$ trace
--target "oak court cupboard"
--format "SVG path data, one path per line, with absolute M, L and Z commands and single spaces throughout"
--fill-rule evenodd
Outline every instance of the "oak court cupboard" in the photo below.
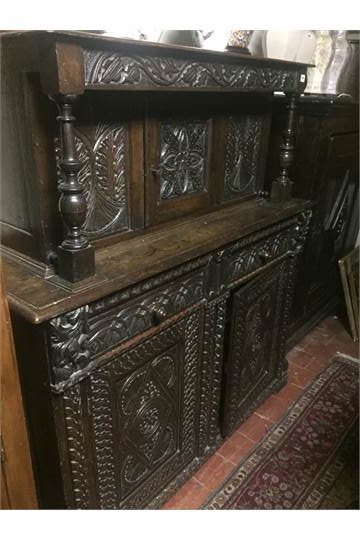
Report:
M 39 505 L 43 508 L 158 508 L 266 397 L 281 388 L 287 379 L 285 353 L 295 269 L 310 224 L 311 204 L 293 197 L 289 171 L 293 159 L 296 96 L 306 87 L 306 65 L 237 54 L 138 42 L 83 33 L 33 31 L 2 35 L 3 166 L 2 255 L 24 396 Z M 274 92 L 284 92 L 289 98 L 278 154 L 278 168 L 266 197 L 264 179 Z

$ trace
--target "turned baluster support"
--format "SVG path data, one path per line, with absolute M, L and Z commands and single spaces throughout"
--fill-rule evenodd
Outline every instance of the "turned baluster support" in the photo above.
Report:
M 76 282 L 95 274 L 95 260 L 94 249 L 88 242 L 81 230 L 86 218 L 86 202 L 83 192 L 83 188 L 79 182 L 77 176 L 82 163 L 77 159 L 73 126 L 75 119 L 72 113 L 73 105 L 77 97 L 73 95 L 59 95 L 54 97 L 60 114 L 57 118 L 60 125 L 62 156 L 59 162 L 61 173 L 59 185 L 60 196 L 59 203 L 59 208 L 65 231 L 65 238 L 57 250 L 58 260 L 57 269 L 59 276 L 71 282 Z
M 280 174 L 272 183 L 270 199 L 270 203 L 282 203 L 291 199 L 292 182 L 290 178 L 289 174 L 293 160 L 294 154 L 295 123 L 296 119 L 296 94 L 287 94 L 290 99 L 288 106 L 287 107 L 288 112 L 286 129 L 282 132 L 282 140 L 280 146 Z

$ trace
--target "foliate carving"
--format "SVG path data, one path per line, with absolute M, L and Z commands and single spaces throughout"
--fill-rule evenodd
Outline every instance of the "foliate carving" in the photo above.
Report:
M 234 281 L 245 275 L 250 273 L 261 267 L 264 263 L 268 263 L 282 256 L 287 253 L 291 246 L 290 241 L 291 229 L 284 229 L 284 230 L 270 237 L 265 240 L 247 248 L 243 248 L 228 257 L 228 278 L 230 281 Z
M 185 278 L 174 281 L 165 287 L 153 291 L 147 296 L 138 297 L 124 306 L 118 303 L 143 289 L 139 286 L 125 293 L 118 293 L 93 304 L 83 306 L 74 311 L 50 320 L 50 341 L 52 365 L 55 382 L 54 391 L 61 392 L 67 384 L 67 380 L 74 382 L 84 375 L 90 367 L 95 367 L 95 360 L 100 354 L 113 347 L 150 328 L 159 322 L 154 317 L 154 313 L 161 312 L 164 318 L 175 314 L 205 298 L 205 271 L 202 269 Z M 108 309 L 107 313 L 100 315 L 104 308 Z
M 201 122 L 192 123 L 186 122 L 178 123 L 168 122 L 162 122 L 160 129 L 160 156 L 159 165 L 160 187 L 160 198 L 164 200 L 174 198 L 191 193 L 204 191 L 205 186 L 205 169 L 207 145 L 207 122 Z
M 260 147 L 263 120 L 261 116 L 248 115 L 241 117 L 230 117 L 229 122 L 229 129 L 227 143 L 225 168 L 224 191 L 224 199 L 230 199 L 236 197 L 242 194 L 252 193 L 256 191 L 255 187 L 258 163 L 259 163 Z
M 170 316 L 203 299 L 204 297 L 204 285 L 205 281 L 204 272 L 201 271 L 185 279 L 177 281 L 160 290 L 155 291 L 147 297 L 139 298 L 136 302 L 124 307 L 120 307 L 104 316 L 100 319 L 90 323 L 89 338 L 89 349 L 93 357 L 113 346 L 118 344 L 147 329 L 154 325 L 154 313 L 161 312 L 164 318 Z
M 81 409 L 81 402 L 80 385 L 77 385 L 67 390 L 63 397 L 65 426 L 67 434 L 68 457 L 72 476 L 73 494 L 76 508 L 87 509 L 90 507 L 90 489 L 88 477 L 88 467 L 85 448 L 85 438 L 83 428 Z
M 83 190 L 83 194 L 86 200 L 86 216 L 81 230 L 88 236 L 102 236 L 109 233 L 123 230 L 128 228 L 128 212 L 126 166 L 127 142 L 127 133 L 126 126 L 120 124 L 100 123 L 91 132 L 87 133 L 79 129 L 74 129 L 75 148 L 81 167 L 78 173 L 77 179 Z M 59 139 L 55 139 L 55 149 L 58 165 L 61 157 Z
M 111 308 L 122 302 L 128 301 L 135 297 L 145 293 L 157 287 L 161 286 L 201 267 L 204 267 L 211 260 L 211 255 L 205 255 L 166 272 L 161 273 L 154 277 L 116 293 L 110 295 L 92 303 L 89 306 L 89 314 L 92 315 L 98 314 Z
M 302 90 L 303 86 L 300 80 L 303 70 L 292 70 L 275 67 L 254 67 L 248 64 L 212 63 L 157 56 L 152 57 L 131 55 L 125 56 L 115 52 L 84 50 L 85 82 L 87 87 L 98 85 L 112 85 L 150 87 L 166 87 L 173 86 L 183 88 L 211 88 L 228 87 L 250 89 L 263 89 L 281 91 L 291 91 Z
M 50 320 L 50 342 L 52 365 L 56 381 L 58 381 L 66 379 L 86 366 L 90 359 L 89 341 L 88 310 L 87 305 Z
M 300 214 L 297 218 L 297 223 L 294 229 L 292 240 L 292 248 L 298 253 L 302 251 L 309 231 L 311 220 L 312 214 L 312 210 L 306 210 Z

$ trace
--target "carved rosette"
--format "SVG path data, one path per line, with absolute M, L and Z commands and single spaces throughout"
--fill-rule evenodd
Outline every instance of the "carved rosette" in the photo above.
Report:
M 273 91 L 295 91 L 303 89 L 304 74 L 303 70 L 291 70 L 278 67 L 254 67 L 248 63 L 240 64 L 200 62 L 174 58 L 154 56 L 121 55 L 117 52 L 84 50 L 85 85 L 89 87 L 101 85 L 139 86 L 146 88 L 160 87 L 199 88 L 217 88 L 221 87 L 240 88 L 255 90 L 257 89 Z
M 162 122 L 160 130 L 160 158 L 159 162 L 160 188 L 160 199 L 165 200 L 196 192 L 202 192 L 205 188 L 205 168 L 207 145 L 207 122 L 201 122 L 194 123 L 184 122 L 180 124 Z
M 261 135 L 262 133 L 262 116 L 257 116 L 250 115 L 243 117 L 230 117 L 226 154 L 224 189 L 224 199 L 230 199 L 245 194 L 255 192 L 256 177 L 259 160 Z

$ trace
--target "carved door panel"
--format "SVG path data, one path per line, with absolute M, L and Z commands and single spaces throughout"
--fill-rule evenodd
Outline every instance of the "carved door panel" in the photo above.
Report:
M 154 119 L 148 119 L 146 129 L 147 138 L 146 151 L 147 155 L 145 195 L 146 205 L 146 223 L 150 225 L 178 217 L 182 215 L 208 209 L 211 204 L 210 167 L 212 128 L 212 119 L 206 115 L 195 115 L 193 116 L 172 116 Z
M 201 340 L 204 312 L 203 308 L 199 308 L 169 324 L 138 339 L 135 344 L 112 355 L 112 360 L 95 370 L 89 378 L 65 391 L 63 397 L 65 415 L 64 424 L 68 448 L 67 466 L 71 471 L 69 487 L 69 506 L 79 508 L 144 508 L 189 466 L 197 456 L 198 423 L 197 402 L 200 398 L 199 358 L 203 355 Z
M 288 309 L 286 300 L 289 295 L 288 290 L 289 259 L 276 265 L 233 293 L 230 306 L 230 321 L 228 331 L 228 349 L 225 361 L 225 392 L 223 426 L 223 433 L 228 435 L 275 389 L 277 384 L 281 384 L 286 371 L 286 366 L 284 353 L 285 335 L 285 325 Z

